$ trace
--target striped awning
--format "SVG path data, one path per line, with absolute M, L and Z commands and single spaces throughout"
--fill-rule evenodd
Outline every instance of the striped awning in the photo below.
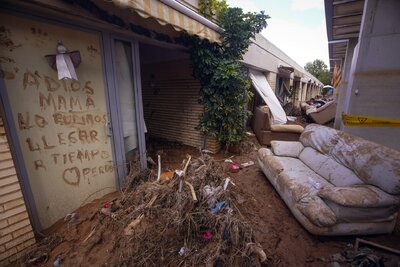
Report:
M 127 8 L 134 11 L 144 18 L 148 18 L 151 17 L 157 20 L 161 25 L 165 25 L 169 24 L 173 26 L 175 30 L 180 31 L 185 31 L 191 35 L 196 35 L 203 39 L 207 39 L 212 42 L 220 42 L 219 37 L 219 33 L 188 16 L 178 11 L 163 3 L 158 0 L 112 0 L 113 3 L 123 8 Z

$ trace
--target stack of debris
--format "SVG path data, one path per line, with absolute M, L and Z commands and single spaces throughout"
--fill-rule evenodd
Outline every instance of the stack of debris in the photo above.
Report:
M 29 254 L 25 262 L 28 266 L 46 261 L 52 265 L 62 266 L 97 265 L 122 266 L 257 266 L 268 263 L 268 257 L 254 237 L 251 227 L 246 223 L 236 205 L 235 189 L 230 180 L 224 173 L 225 163 L 213 160 L 209 155 L 203 155 L 193 161 L 189 155 L 182 164 L 182 169 L 166 175 L 157 176 L 148 170 L 135 177 L 131 177 L 127 186 L 120 196 L 107 203 L 102 203 L 93 214 L 82 214 L 62 232 L 58 231 L 62 238 L 57 238 L 58 246 L 52 243 L 51 248 L 47 249 L 40 245 Z M 46 238 L 42 244 L 47 243 Z

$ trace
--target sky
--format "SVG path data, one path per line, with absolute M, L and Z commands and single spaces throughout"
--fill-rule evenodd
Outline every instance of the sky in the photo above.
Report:
M 304 67 L 307 62 L 311 62 L 317 59 L 321 59 L 329 66 L 328 48 L 324 7 L 324 0 L 227 0 L 229 7 L 240 7 L 246 12 L 258 12 L 264 10 L 271 18 L 267 20 L 268 26 L 261 32 L 265 37 L 288 55 L 298 63 Z

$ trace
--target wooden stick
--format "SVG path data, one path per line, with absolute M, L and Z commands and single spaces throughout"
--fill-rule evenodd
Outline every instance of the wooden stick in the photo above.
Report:
M 188 166 L 191 160 L 191 156 L 189 155 L 188 161 L 187 161 L 183 170 L 183 177 L 185 177 Z
M 140 223 L 144 216 L 142 213 L 141 215 L 140 215 L 134 220 L 130 223 L 129 223 L 127 227 L 125 227 L 124 232 L 124 234 L 128 236 L 133 234 L 134 230 L 135 227 Z
M 124 234 L 130 236 L 128 235 L 132 235 L 135 227 L 139 224 L 144 217 L 144 214 L 140 214 L 139 216 L 126 226 L 124 230 Z M 145 208 L 148 208 L 152 206 L 156 200 L 158 196 L 159 195 L 154 195 L 148 203 L 146 204 Z
M 156 200 L 158 196 L 159 195 L 154 195 L 147 205 L 146 204 L 146 208 L 148 208 L 152 206 Z
M 186 181 L 185 182 L 188 186 L 190 189 L 193 201 L 196 202 L 198 201 L 194 188 L 192 184 Z
M 355 248 L 356 252 L 359 248 L 359 244 L 362 243 L 375 247 L 391 252 L 395 254 L 396 254 L 400 255 L 400 251 L 383 245 L 378 244 L 373 242 L 358 238 L 356 238 Z
M 93 236 L 94 232 L 95 234 L 96 227 L 93 227 L 91 231 L 87 237 L 83 240 L 83 244 L 84 243 L 92 236 Z

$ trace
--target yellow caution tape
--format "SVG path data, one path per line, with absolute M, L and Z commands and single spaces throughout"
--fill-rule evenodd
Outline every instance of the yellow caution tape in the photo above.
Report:
M 342 120 L 345 126 L 374 126 L 399 127 L 400 125 L 400 119 L 394 119 L 378 117 L 366 116 L 348 114 L 342 113 Z

